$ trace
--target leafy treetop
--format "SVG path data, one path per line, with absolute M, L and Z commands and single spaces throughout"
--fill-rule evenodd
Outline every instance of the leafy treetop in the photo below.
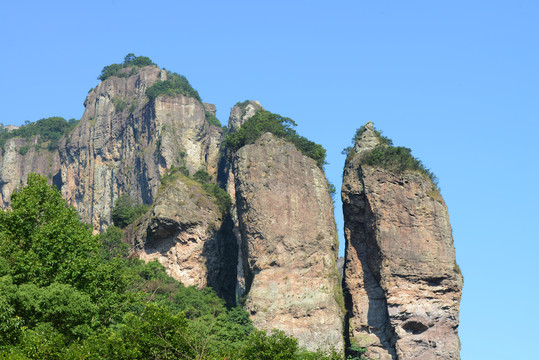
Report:
M 226 144 L 232 151 L 236 151 L 245 145 L 255 142 L 260 136 L 266 132 L 271 132 L 276 136 L 285 139 L 293 144 L 305 155 L 314 159 L 321 169 L 325 163 L 326 151 L 322 146 L 311 141 L 297 134 L 293 127 L 297 125 L 292 119 L 260 109 L 237 130 L 229 135 L 226 140 Z
M 78 123 L 78 120 L 72 119 L 68 121 L 61 117 L 51 117 L 49 118 L 44 118 L 32 123 L 28 121 L 23 125 L 17 129 L 10 131 L 5 131 L 0 133 L 0 147 L 3 147 L 8 139 L 19 137 L 27 139 L 34 136 L 39 135 L 38 144 L 49 142 L 48 147 L 49 150 L 53 150 L 57 148 L 59 139 L 70 132 Z

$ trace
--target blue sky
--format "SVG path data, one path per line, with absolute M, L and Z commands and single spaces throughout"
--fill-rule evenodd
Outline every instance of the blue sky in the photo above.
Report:
M 539 129 L 539 2 L 533 1 L 281 1 L 262 2 L 234 1 L 30 1 L 4 2 L 0 16 L 1 55 L 0 60 L 0 121 L 6 125 L 53 116 L 81 118 L 84 98 L 105 65 L 121 62 L 127 53 L 149 56 L 156 64 L 186 76 L 205 101 L 218 105 L 218 118 L 225 123 L 234 103 L 248 99 L 258 99 L 267 110 L 295 119 L 299 133 L 323 145 L 328 151 L 327 177 L 340 189 L 344 157 L 340 151 L 349 144 L 355 129 L 370 120 L 399 146 L 407 146 L 439 177 L 442 193 L 449 207 L 458 261 L 465 277 L 460 329 L 463 359 L 532 359 L 539 290 L 536 254 L 539 250 L 539 235 L 531 227 L 537 215 L 539 166 L 536 135 Z M 341 203 L 336 201 L 336 218 L 343 243 Z

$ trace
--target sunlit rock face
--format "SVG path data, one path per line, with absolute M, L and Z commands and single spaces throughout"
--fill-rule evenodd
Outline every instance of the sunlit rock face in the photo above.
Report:
M 111 210 L 116 199 L 124 193 L 142 203 L 151 204 L 156 196 L 162 174 L 172 166 L 186 167 L 191 174 L 202 168 L 207 169 L 212 174 L 216 172 L 220 144 L 222 139 L 222 129 L 207 124 L 204 106 L 195 98 L 179 95 L 171 97 L 161 95 L 150 101 L 145 94 L 146 89 L 157 81 L 166 80 L 167 73 L 155 66 L 147 66 L 126 77 L 113 76 L 103 81 L 90 92 L 85 102 L 85 111 L 80 123 L 68 137 L 60 143 L 60 158 L 63 196 L 78 209 L 83 221 L 91 223 L 96 231 L 103 231 L 111 222 Z
M 9 208 L 11 195 L 18 187 L 26 184 L 28 174 L 34 172 L 47 177 L 49 183 L 61 188 L 60 160 L 57 150 L 48 150 L 46 145 L 44 146 L 38 145 L 39 136 L 35 136 L 28 139 L 20 138 L 12 138 L 7 140 L 1 152 L 0 159 L 0 193 L 1 199 L 0 208 Z
M 344 171 L 342 193 L 345 226 L 346 248 L 343 282 L 347 309 L 346 325 L 347 337 L 351 343 L 368 348 L 367 358 L 381 359 L 459 359 L 460 345 L 458 334 L 458 317 L 462 286 L 462 276 L 456 262 L 451 229 L 447 208 L 442 198 L 429 179 L 420 173 L 408 171 L 398 174 L 385 169 L 360 164 L 360 157 L 379 143 L 370 122 L 347 160 Z
M 300 345 L 310 350 L 335 348 L 343 350 L 342 325 L 342 295 L 336 263 L 338 247 L 332 202 L 324 173 L 313 160 L 305 156 L 293 145 L 267 132 L 254 143 L 240 148 L 233 158 L 234 187 L 239 224 L 241 260 L 245 277 L 246 306 L 256 327 L 262 329 L 279 329 L 297 338 Z

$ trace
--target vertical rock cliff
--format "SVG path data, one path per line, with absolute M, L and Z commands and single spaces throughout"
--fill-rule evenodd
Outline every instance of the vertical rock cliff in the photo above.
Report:
M 80 124 L 63 132 L 56 151 L 56 141 L 46 149 L 38 136 L 1 139 L 4 144 L 0 158 L 0 192 L 3 208 L 8 207 L 11 194 L 33 171 L 46 176 L 98 234 L 111 225 L 111 213 L 116 200 L 124 194 L 150 209 L 123 231 L 135 255 L 147 261 L 156 259 L 163 264 L 169 274 L 187 286 L 211 287 L 232 306 L 240 299 L 256 327 L 263 330 L 279 329 L 297 338 L 300 346 L 310 350 L 343 349 L 350 344 L 368 348 L 367 358 L 388 360 L 401 359 L 459 359 L 458 316 L 463 281 L 456 260 L 447 208 L 436 186 L 422 168 L 404 169 L 392 159 L 391 167 L 386 164 L 387 157 L 381 149 L 393 149 L 370 122 L 359 133 L 345 163 L 342 191 L 346 244 L 342 280 L 337 268 L 338 243 L 332 202 L 322 165 L 326 150 L 290 131 L 293 121 L 268 112 L 256 101 L 239 102 L 231 109 L 226 146 L 223 131 L 215 118 L 216 106 L 202 102 L 195 89 L 166 88 L 149 94 L 168 80 L 183 78 L 152 65 L 142 67 L 114 64 L 120 67 L 88 94 Z M 245 133 L 251 124 L 249 141 L 230 140 L 235 135 Z M 273 132 L 256 133 L 257 125 L 266 126 Z M 281 123 L 271 123 L 276 119 L 261 115 L 276 115 Z M 214 183 L 218 180 L 232 199 Z
M 397 171 L 374 165 L 366 165 L 362 160 L 366 154 L 383 142 L 369 122 L 348 156 L 344 171 L 342 193 L 345 226 L 346 250 L 343 282 L 348 313 L 346 320 L 349 342 L 369 349 L 366 357 L 380 359 L 459 359 L 458 317 L 462 286 L 462 277 L 456 261 L 447 207 L 434 185 L 426 175 L 416 171 Z
M 78 209 L 83 220 L 92 224 L 96 230 L 102 230 L 111 223 L 111 210 L 116 199 L 122 194 L 126 194 L 143 203 L 151 204 L 156 196 L 161 175 L 172 166 L 185 167 L 191 174 L 202 168 L 207 169 L 211 174 L 216 172 L 222 130 L 206 122 L 204 105 L 197 99 L 182 95 L 167 96 L 161 95 L 152 100 L 147 99 L 145 90 L 157 81 L 166 81 L 167 73 L 155 66 L 147 66 L 139 69 L 124 68 L 125 76 L 113 76 L 101 82 L 88 96 L 85 102 L 85 111 L 78 127 L 60 145 L 61 172 L 63 185 L 62 192 L 65 198 Z
M 231 195 L 232 203 L 230 214 L 233 226 L 232 233 L 236 240 L 238 252 L 237 261 L 237 279 L 235 288 L 236 296 L 239 300 L 244 296 L 246 289 L 246 284 L 243 259 L 244 259 L 242 251 L 240 230 L 236 203 L 235 182 L 234 172 L 232 166 L 232 154 L 229 150 L 225 148 L 225 158 L 229 160 L 223 165 L 221 182 L 225 183 L 227 192 Z M 264 110 L 258 101 L 248 100 L 241 103 L 238 103 L 232 107 L 228 123 L 228 131 L 231 132 L 238 130 L 242 124 L 254 115 L 259 110 Z
M 269 133 L 265 133 L 253 144 L 243 146 L 233 155 L 234 190 L 241 237 L 241 260 L 246 282 L 246 306 L 256 327 L 267 330 L 276 328 L 296 337 L 300 345 L 310 350 L 334 348 L 343 350 L 342 327 L 342 305 L 338 304 L 342 297 L 336 265 L 338 245 L 331 198 L 325 176 L 314 160 L 304 155 L 292 144 Z
M 11 195 L 17 186 L 25 184 L 29 173 L 35 172 L 43 175 L 47 177 L 49 182 L 61 188 L 60 163 L 58 152 L 54 150 L 50 151 L 44 147 L 38 146 L 38 135 L 29 139 L 19 138 L 8 139 L 5 144 L 0 159 L 0 176 L 1 206 L 4 208 L 9 206 Z

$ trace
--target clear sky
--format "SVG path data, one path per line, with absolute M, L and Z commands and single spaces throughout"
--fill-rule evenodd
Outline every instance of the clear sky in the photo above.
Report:
M 538 215 L 539 152 L 536 147 L 539 111 L 539 1 L 390 1 L 386 0 L 370 1 L 123 1 L 119 0 L 69 1 L 20 1 L 4 1 L 0 13 L 0 123 L 17 125 L 51 116 L 80 119 L 84 109 L 82 103 L 105 65 L 121 62 L 127 53 L 148 56 L 159 65 L 186 76 L 205 101 L 216 104 L 220 121 L 226 123 L 230 109 L 238 101 L 258 99 L 267 110 L 295 119 L 299 133 L 323 145 L 328 151 L 327 177 L 340 190 L 344 160 L 341 150 L 349 145 L 355 129 L 370 120 L 399 146 L 407 146 L 439 177 L 442 193 L 449 208 L 458 260 L 465 278 L 460 330 L 463 359 L 534 359 L 539 289 L 538 267 L 539 234 L 531 228 Z M 343 243 L 341 202 L 336 200 L 336 219 Z

